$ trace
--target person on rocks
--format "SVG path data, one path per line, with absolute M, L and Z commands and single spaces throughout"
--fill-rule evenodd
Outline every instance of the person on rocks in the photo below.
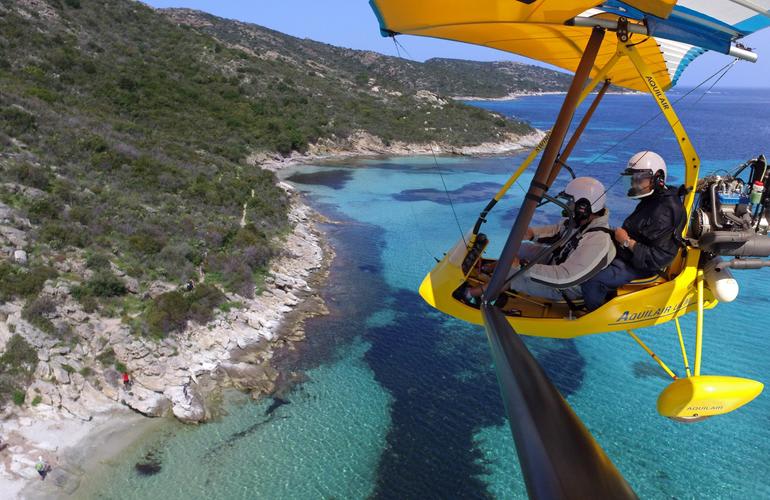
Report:
M 128 372 L 123 372 L 122 374 L 122 378 L 123 384 L 125 389 L 128 390 L 131 388 L 131 381 Z
M 53 468 L 44 460 L 43 460 L 42 456 L 39 456 L 37 461 L 35 465 L 35 468 L 39 475 L 41 480 L 45 480 L 46 476 Z
M 632 156 L 623 174 L 630 179 L 630 187 L 627 196 L 640 201 L 634 210 L 614 232 L 614 239 L 618 249 L 617 256 L 611 264 L 581 286 L 586 307 L 590 312 L 602 306 L 610 295 L 615 293 L 617 288 L 634 280 L 654 276 L 672 263 L 679 249 L 681 233 L 686 216 L 678 189 L 666 185 L 667 168 L 664 159 L 654 151 L 642 151 Z

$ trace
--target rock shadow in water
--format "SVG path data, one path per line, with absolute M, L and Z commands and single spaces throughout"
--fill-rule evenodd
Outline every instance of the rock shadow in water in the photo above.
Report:
M 574 340 L 562 339 L 527 339 L 525 342 L 548 376 L 565 399 L 578 391 L 582 385 L 585 373 L 586 361 L 579 352 Z
M 135 464 L 135 469 L 139 476 L 151 476 L 159 473 L 162 469 L 162 462 L 159 450 L 151 449 L 145 455 L 141 461 Z
M 492 198 L 500 188 L 500 184 L 489 182 L 473 182 L 465 185 L 455 190 L 446 192 L 442 190 L 430 188 L 426 188 L 405 190 L 392 195 L 395 200 L 408 202 L 413 201 L 429 201 L 440 204 L 446 205 L 450 204 L 450 197 L 452 203 L 469 203 L 486 201 Z
M 286 180 L 296 183 L 310 185 L 322 185 L 337 190 L 344 188 L 347 183 L 352 179 L 353 174 L 350 170 L 340 169 L 335 169 L 331 170 L 325 170 L 309 173 L 299 173 L 289 176 Z
M 266 409 L 265 415 L 269 416 L 276 410 L 280 407 L 284 405 L 290 404 L 290 401 L 283 399 L 279 397 L 273 397 L 273 401 L 270 406 Z

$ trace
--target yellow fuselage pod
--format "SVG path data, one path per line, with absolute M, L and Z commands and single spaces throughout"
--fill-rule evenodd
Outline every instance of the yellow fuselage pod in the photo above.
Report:
M 755 399 L 763 391 L 763 384 L 753 380 L 735 377 L 706 375 L 689 377 L 676 380 L 663 390 L 658 398 L 657 405 L 658 412 L 663 416 L 682 420 L 695 419 L 728 413 L 737 409 Z
M 697 309 L 697 291 L 695 285 L 700 250 L 689 248 L 681 274 L 670 281 L 619 296 L 593 312 L 576 319 L 562 318 L 509 316 L 508 320 L 517 333 L 532 336 L 559 338 L 570 338 L 590 334 L 622 330 L 637 329 L 664 323 Z M 483 321 L 480 310 L 455 299 L 451 294 L 466 281 L 461 265 L 466 253 L 464 242 L 460 241 L 427 275 L 420 286 L 420 294 L 427 303 L 443 312 L 462 320 L 481 325 Z M 717 303 L 709 290 L 705 289 L 704 308 L 713 308 Z

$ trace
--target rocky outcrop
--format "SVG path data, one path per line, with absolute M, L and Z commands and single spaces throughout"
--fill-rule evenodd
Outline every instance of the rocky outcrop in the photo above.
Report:
M 53 321 L 75 324 L 73 342 L 66 343 L 37 329 L 22 318 L 22 303 L 11 302 L 0 305 L 0 350 L 13 333 L 20 333 L 37 351 L 38 359 L 33 382 L 28 388 L 23 408 L 7 407 L 0 416 L 4 420 L 0 438 L 14 444 L 5 461 L 0 460 L 0 476 L 22 479 L 35 478 L 34 465 L 38 455 L 56 464 L 58 448 L 19 431 L 30 426 L 47 423 L 54 426 L 67 422 L 91 425 L 127 407 L 147 417 L 172 416 L 183 422 L 196 424 L 212 417 L 208 395 L 220 387 L 229 386 L 248 391 L 256 398 L 275 392 L 279 374 L 271 363 L 275 349 L 304 337 L 294 329 L 283 335 L 285 314 L 308 297 L 316 297 L 308 279 L 322 266 L 324 254 L 308 208 L 296 199 L 289 215 L 295 227 L 282 246 L 290 250 L 274 262 L 262 294 L 252 299 L 233 296 L 243 306 L 220 315 L 207 325 L 192 325 L 180 334 L 158 341 L 135 336 L 120 319 L 87 314 L 69 295 L 69 284 L 65 282 L 47 283 L 41 295 L 55 298 L 58 305 L 52 316 Z M 125 365 L 132 376 L 128 388 L 111 362 L 98 357 L 112 347 L 115 360 Z M 171 285 L 159 282 L 147 293 L 158 294 L 168 290 Z M 291 193 L 293 188 L 284 184 L 283 188 Z
M 107 318 L 85 313 L 69 292 L 72 284 L 64 280 L 46 283 L 41 295 L 50 297 L 58 306 L 49 316 L 54 323 L 74 325 L 73 342 L 65 343 L 56 337 L 42 332 L 23 319 L 21 302 L 0 305 L 0 314 L 7 319 L 0 324 L 0 346 L 4 345 L 13 330 L 21 335 L 38 351 L 38 363 L 34 375 L 35 381 L 28 390 L 26 401 L 37 400 L 34 412 L 58 412 L 72 418 L 88 420 L 97 412 L 118 405 L 125 405 L 144 415 L 154 417 L 172 414 L 183 422 L 201 422 L 211 417 L 206 403 L 207 395 L 215 386 L 228 385 L 252 391 L 254 395 L 269 393 L 274 389 L 278 374 L 270 364 L 274 349 L 290 341 L 280 335 L 283 317 L 313 291 L 308 282 L 310 275 L 322 266 L 324 254 L 312 222 L 310 209 L 295 198 L 289 216 L 294 228 L 282 246 L 288 250 L 273 263 L 263 292 L 253 299 L 229 295 L 231 303 L 241 303 L 240 307 L 219 315 L 207 325 L 190 324 L 185 331 L 160 341 L 139 337 L 131 333 L 128 325 L 118 318 Z M 112 365 L 113 361 L 98 357 L 111 348 L 115 361 L 125 365 L 131 376 L 131 386 L 124 387 L 121 374 Z M 171 290 L 174 285 L 158 282 L 149 287 L 148 297 Z M 76 260 L 69 260 L 58 265 L 86 272 Z M 282 187 L 293 196 L 293 187 L 283 183 Z M 291 335 L 291 341 L 302 340 L 302 335 Z M 112 269 L 115 274 L 127 278 L 119 269 Z
M 259 164 L 268 169 L 276 171 L 291 165 L 335 158 L 370 156 L 450 155 L 456 156 L 481 155 L 497 155 L 510 153 L 535 146 L 544 135 L 540 130 L 524 136 L 512 134 L 501 136 L 497 141 L 479 144 L 474 146 L 456 146 L 440 143 L 431 143 L 421 144 L 393 141 L 386 144 L 382 139 L 364 131 L 356 131 L 347 138 L 333 139 L 324 139 L 310 145 L 305 153 L 294 152 L 288 157 L 263 153 L 255 153 L 247 159 L 250 163 Z M 422 91 L 425 95 L 431 93 Z

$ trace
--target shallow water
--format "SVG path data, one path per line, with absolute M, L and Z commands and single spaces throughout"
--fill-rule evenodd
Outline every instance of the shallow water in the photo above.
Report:
M 307 322 L 308 339 L 294 368 L 306 370 L 310 379 L 283 398 L 288 402 L 267 413 L 273 400 L 256 403 L 234 394 L 227 401 L 228 414 L 217 422 L 193 428 L 171 424 L 159 435 L 146 438 L 81 490 L 85 497 L 114 498 L 353 498 L 478 497 L 521 498 L 526 496 L 482 329 L 448 318 L 426 306 L 415 292 L 427 269 L 470 227 L 487 200 L 477 192 L 503 183 L 519 158 L 439 158 L 401 158 L 299 168 L 286 174 L 319 210 L 344 224 L 326 227 L 338 255 L 324 293 L 332 314 Z M 750 498 L 770 496 L 770 397 L 766 395 L 730 415 L 691 425 L 676 424 L 656 414 L 656 397 L 668 382 L 657 366 L 623 333 L 568 340 L 526 339 L 528 345 L 639 495 L 644 498 Z M 646 97 L 609 95 L 570 162 L 579 175 L 595 175 L 607 185 L 615 224 L 634 206 L 615 182 L 626 158 L 639 149 L 654 148 L 671 162 L 673 178 L 681 178 L 676 144 L 661 131 L 659 119 L 599 157 L 656 111 Z M 764 321 L 770 300 L 770 270 L 736 273 L 743 289 L 737 301 L 706 312 L 703 373 L 743 376 L 763 381 L 770 379 L 770 354 Z M 708 95 L 694 107 L 680 104 L 681 116 L 701 154 L 704 171 L 729 168 L 770 148 L 766 117 L 770 111 L 770 97 L 743 92 Z M 543 96 L 480 105 L 523 118 L 542 128 L 554 117 L 560 96 Z M 514 187 L 483 230 L 493 238 L 490 254 L 497 252 L 523 195 L 523 188 Z M 678 369 L 680 358 L 673 325 L 646 329 L 640 334 L 660 356 Z M 152 451 L 159 457 L 160 473 L 140 477 L 134 465 Z M 683 321 L 687 344 L 694 345 L 694 319 Z M 538 221 L 551 220 L 559 214 L 540 213 Z

